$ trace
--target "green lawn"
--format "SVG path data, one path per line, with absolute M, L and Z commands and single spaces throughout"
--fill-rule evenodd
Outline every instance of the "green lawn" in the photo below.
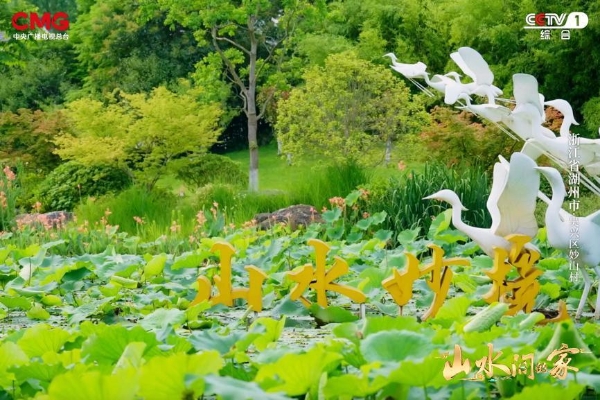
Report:
M 324 163 L 318 163 L 318 158 L 311 162 L 305 162 L 300 165 L 289 165 L 284 157 L 277 156 L 277 147 L 275 142 L 270 144 L 259 148 L 259 186 L 260 190 L 288 190 L 293 188 L 298 184 L 306 181 L 306 174 L 316 174 L 324 167 Z M 397 146 L 396 152 L 394 151 L 391 164 L 387 167 L 382 165 L 372 167 L 368 169 L 374 179 L 399 175 L 399 171 L 397 166 L 399 160 L 409 159 L 413 156 L 409 151 L 405 151 L 405 157 L 401 157 L 403 152 L 401 146 Z M 249 168 L 249 153 L 247 149 L 224 154 L 232 159 L 241 163 L 244 168 Z M 409 168 L 417 170 L 422 170 L 422 164 L 417 162 L 407 162 Z
M 288 165 L 286 158 L 277 156 L 277 146 L 275 142 L 259 148 L 259 191 L 271 191 L 275 190 L 288 191 L 295 189 L 300 185 L 304 184 L 312 177 L 317 177 L 327 164 L 315 157 L 314 160 L 307 160 L 300 164 Z M 390 166 L 384 166 L 382 162 L 369 168 L 368 171 L 371 175 L 371 179 L 381 179 L 401 175 L 397 165 L 400 160 L 404 161 L 408 168 L 418 171 L 422 170 L 424 164 L 418 161 L 420 149 L 416 149 L 414 145 L 406 145 L 402 143 L 397 143 L 393 152 Z M 189 190 L 184 183 L 171 174 L 160 179 L 156 186 L 177 193 L 189 194 Z M 249 151 L 245 149 L 224 154 L 233 160 L 239 162 L 244 170 L 249 170 Z M 380 153 L 383 154 L 383 148 Z
M 317 172 L 320 167 L 315 165 L 304 165 L 300 166 L 288 164 L 285 158 L 277 156 L 277 147 L 275 143 L 259 148 L 259 186 L 260 190 L 289 190 L 296 184 L 304 181 L 308 169 L 311 174 Z M 224 154 L 234 160 L 241 163 L 242 167 L 247 171 L 249 167 L 249 151 L 246 149 Z

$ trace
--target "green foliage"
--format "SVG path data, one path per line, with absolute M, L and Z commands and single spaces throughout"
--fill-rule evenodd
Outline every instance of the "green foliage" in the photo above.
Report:
M 112 192 L 118 192 L 131 184 L 131 180 L 126 171 L 116 167 L 105 165 L 94 165 L 90 166 L 74 162 L 69 162 L 59 166 L 50 173 L 39 186 L 37 190 L 44 210 L 71 210 L 89 196 L 97 196 Z
M 218 239 L 206 236 L 182 254 L 149 251 L 143 246 L 139 255 L 119 253 L 111 246 L 101 253 L 66 256 L 48 255 L 61 245 L 57 243 L 0 249 L 3 290 L 0 299 L 0 393 L 6 397 L 51 399 L 78 398 L 105 399 L 153 399 L 216 396 L 231 400 L 253 398 L 281 400 L 294 396 L 329 399 L 347 399 L 358 396 L 376 398 L 409 398 L 409 393 L 432 398 L 474 399 L 498 392 L 518 398 L 561 398 L 598 393 L 598 326 L 590 321 L 581 325 L 568 321 L 536 327 L 527 315 L 508 316 L 488 315 L 470 333 L 468 312 L 483 317 L 475 308 L 488 286 L 469 294 L 450 288 L 450 296 L 436 317 L 423 322 L 415 316 L 423 307 L 406 306 L 402 315 L 385 316 L 368 306 L 366 318 L 358 320 L 354 307 L 345 296 L 328 294 L 329 307 L 310 306 L 316 321 L 306 320 L 307 308 L 289 299 L 290 286 L 284 274 L 304 264 L 314 264 L 314 254 L 305 241 L 318 236 L 336 221 L 328 216 L 328 223 L 290 234 L 279 228 L 264 232 L 247 229 L 224 232 L 222 237 L 235 245 L 231 279 L 233 288 L 247 287 L 246 265 L 260 265 L 270 276 L 263 284 L 264 315 L 249 324 L 243 322 L 249 313 L 245 307 L 212 307 L 208 301 L 189 308 L 198 290 L 193 286 L 199 274 L 215 281 L 215 254 L 209 250 Z M 350 270 L 334 282 L 360 288 L 368 295 L 368 305 L 392 301 L 381 287 L 381 279 L 391 276 L 392 268 L 402 268 L 400 257 L 407 247 L 386 248 L 386 241 L 370 236 L 349 245 L 346 237 L 329 241 L 333 252 L 327 258 L 328 266 L 334 255 L 349 261 Z M 511 368 L 516 356 L 534 354 L 534 365 L 546 363 L 548 372 L 534 371 L 535 379 L 507 376 L 497 366 L 480 380 L 471 380 L 489 355 L 488 345 L 493 344 L 493 363 Z M 565 361 L 580 370 L 567 370 L 565 379 L 556 376 L 559 355 L 551 356 L 564 343 L 574 350 Z M 447 247 L 447 224 L 438 217 L 438 239 L 423 241 L 421 250 L 409 250 L 420 257 L 429 243 Z M 472 265 L 455 271 L 453 285 L 462 276 L 482 273 L 476 265 L 480 257 L 472 258 L 455 246 L 455 254 L 470 259 Z M 467 371 L 456 371 L 448 378 L 447 362 L 452 366 L 457 344 L 461 349 L 461 365 L 468 365 Z M 413 284 L 418 305 L 430 290 L 425 276 Z M 560 270 L 548 267 L 538 281 L 543 286 L 556 281 Z M 560 286 L 560 297 L 577 300 L 566 285 Z M 37 321 L 47 318 L 54 321 L 63 316 L 59 327 Z M 119 246 L 130 239 L 120 234 L 112 243 Z M 353 193 L 344 200 L 350 205 L 360 197 Z M 325 322 L 336 322 L 317 329 L 308 329 Z M 309 290 L 304 295 L 315 301 Z
M 371 175 L 367 169 L 359 163 L 350 160 L 337 164 L 333 164 L 329 165 L 315 173 L 309 175 L 307 180 L 297 185 L 295 189 L 291 191 L 291 195 L 298 203 L 309 204 L 319 208 L 330 205 L 329 199 L 336 197 L 344 197 L 359 187 L 363 186 L 369 182 Z
M 177 177 L 190 186 L 200 187 L 210 183 L 226 183 L 239 186 L 247 184 L 247 174 L 241 168 L 240 164 L 227 157 L 215 154 L 205 154 L 205 155 L 193 157 L 187 157 L 173 161 L 173 169 L 176 171 Z
M 200 63 L 196 79 L 207 81 L 207 73 L 213 75 L 220 64 L 225 73 L 237 88 L 243 101 L 243 110 L 247 118 L 247 135 L 250 158 L 249 190 L 258 191 L 258 162 L 257 139 L 258 121 L 262 119 L 272 96 L 257 97 L 261 84 L 272 90 L 272 86 L 277 84 L 281 63 L 288 53 L 296 28 L 305 20 L 304 24 L 310 24 L 311 16 L 318 14 L 310 1 L 274 3 L 266 0 L 254 0 L 242 3 L 230 1 L 180 1 L 166 0 L 157 2 L 144 0 L 142 10 L 146 19 L 161 9 L 168 14 L 165 23 L 174 28 L 177 22 L 194 31 L 194 37 L 201 40 L 200 45 L 210 45 L 214 53 L 208 57 L 208 63 Z M 268 76 L 273 78 L 273 82 L 268 82 Z
M 171 30 L 164 25 L 165 14 L 158 11 L 150 16 L 145 22 L 140 22 L 141 10 L 137 3 L 129 0 L 114 1 L 93 1 L 86 10 L 79 15 L 76 23 L 72 24 L 71 37 L 79 62 L 77 66 L 78 71 L 84 78 L 84 89 L 80 94 L 91 93 L 98 96 L 120 89 L 128 93 L 149 92 L 158 86 L 175 84 L 176 80 L 184 77 L 192 71 L 195 63 L 200 60 L 205 51 L 198 47 L 191 31 L 182 29 L 180 25 Z
M 594 97 L 585 103 L 583 107 L 582 113 L 584 117 L 585 121 L 585 125 L 587 129 L 595 134 L 600 128 L 600 97 Z
M 153 233 L 159 236 L 165 232 L 157 232 L 162 228 L 166 228 L 171 225 L 173 218 L 171 210 L 175 210 L 177 205 L 176 199 L 173 195 L 160 190 L 149 192 L 144 188 L 139 186 L 134 186 L 121 192 L 94 200 L 88 200 L 76 208 L 75 212 L 80 221 L 96 222 L 101 220 L 106 210 L 110 210 L 110 214 L 106 218 L 109 225 L 118 225 L 120 230 L 133 234 L 139 233 L 140 229 L 156 229 Z M 187 220 L 191 223 L 194 215 L 192 211 L 187 210 L 184 214 Z M 134 217 L 143 218 L 145 224 L 153 227 L 142 226 L 134 220 Z
M 509 159 L 511 153 L 518 150 L 519 142 L 517 142 L 493 125 L 487 126 L 477 122 L 477 117 L 465 112 L 458 113 L 447 107 L 435 107 L 432 112 L 433 121 L 429 128 L 420 133 L 420 137 L 427 150 L 427 160 L 433 160 L 444 163 L 449 167 L 459 163 L 474 165 L 481 165 L 487 170 L 491 170 L 498 159 L 499 153 Z
M 317 155 L 336 162 L 350 160 L 367 164 L 372 160 L 364 154 L 372 151 L 377 143 L 395 140 L 399 134 L 409 132 L 419 127 L 421 104 L 410 101 L 409 91 L 402 82 L 396 80 L 389 69 L 359 59 L 353 51 L 330 55 L 325 62 L 325 66 L 311 68 L 304 76 L 306 84 L 291 91 L 288 99 L 279 103 L 276 127 L 277 135 L 283 144 L 283 152 L 300 158 L 310 155 Z
M 163 87 L 158 87 L 148 96 L 141 94 L 120 94 L 120 101 L 115 98 L 106 106 L 97 100 L 83 99 L 68 104 L 69 115 L 74 126 L 73 135 L 64 135 L 56 139 L 58 148 L 57 152 L 62 158 L 90 164 L 99 163 L 122 165 L 126 162 L 133 171 L 138 181 L 146 185 L 148 189 L 152 189 L 160 177 L 166 173 L 171 162 L 178 157 L 202 153 L 216 142 L 219 134 L 218 121 L 221 115 L 221 110 L 216 104 L 202 105 L 198 103 L 189 94 L 176 94 Z
M 60 132 L 69 129 L 63 111 L 47 112 L 22 108 L 15 113 L 9 112 L 0 113 L 0 158 L 5 162 L 14 163 L 18 161 L 27 164 L 28 168 L 38 172 L 48 172 L 57 167 L 60 161 L 59 157 L 54 153 L 55 147 L 53 140 Z
M 486 203 L 490 185 L 488 177 L 481 167 L 475 166 L 457 166 L 451 169 L 440 163 L 427 163 L 422 172 L 407 172 L 400 178 L 392 178 L 372 188 L 372 199 L 368 204 L 369 212 L 384 211 L 388 214 L 389 218 L 384 225 L 385 228 L 398 232 L 414 228 L 420 230 L 421 234 L 426 234 L 431 224 L 432 218 L 450 206 L 429 200 L 422 199 L 442 189 L 449 189 L 456 192 L 465 206 L 469 211 L 463 212 L 463 221 L 471 225 L 481 227 L 489 227 L 491 223 L 491 218 L 487 212 Z

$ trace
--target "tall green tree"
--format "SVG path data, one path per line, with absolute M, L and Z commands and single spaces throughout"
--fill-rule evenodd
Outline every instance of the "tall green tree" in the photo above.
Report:
M 83 90 L 72 97 L 83 96 L 92 93 L 98 98 L 118 88 L 128 93 L 148 92 L 161 85 L 174 86 L 178 79 L 187 77 L 194 69 L 194 65 L 207 53 L 199 47 L 191 32 L 175 24 L 173 31 L 164 25 L 165 13 L 156 11 L 141 21 L 139 3 L 133 0 L 112 0 L 91 2 L 80 0 L 80 12 L 76 22 L 72 24 L 70 41 L 73 43 L 79 63 L 79 72 L 84 82 Z
M 210 59 L 222 67 L 243 101 L 243 110 L 247 118 L 247 133 L 250 156 L 249 177 L 249 189 L 254 191 L 258 190 L 259 155 L 257 138 L 258 122 L 263 116 L 272 96 L 265 96 L 263 103 L 258 102 L 257 90 L 270 74 L 277 71 L 288 50 L 288 47 L 301 19 L 309 19 L 316 9 L 310 0 L 286 0 L 280 1 L 258 0 L 228 1 L 196 0 L 146 0 L 146 11 L 152 14 L 157 7 L 168 12 L 167 23 L 173 25 L 177 23 L 194 30 L 195 37 L 203 44 L 209 44 L 217 57 Z
M 371 155 L 384 148 L 385 156 L 389 161 L 392 143 L 401 137 L 401 133 L 410 133 L 418 130 L 421 125 L 428 123 L 428 117 L 419 101 L 412 101 L 408 88 L 392 74 L 388 68 L 359 59 L 353 51 L 328 56 L 324 67 L 315 67 L 306 72 L 305 77 L 306 85 L 292 90 L 288 99 L 280 102 L 276 128 L 283 143 L 283 151 L 299 157 L 317 155 L 338 162 L 351 160 L 364 164 L 372 161 Z

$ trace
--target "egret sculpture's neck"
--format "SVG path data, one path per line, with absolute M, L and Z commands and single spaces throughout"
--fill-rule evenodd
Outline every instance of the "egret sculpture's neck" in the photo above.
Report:
M 466 224 L 462 221 L 462 204 L 458 203 L 459 204 L 452 204 L 452 223 L 455 228 L 463 232 L 469 236 L 473 235 L 473 227 Z
M 560 133 L 561 137 L 568 137 L 570 133 L 570 127 L 572 123 L 570 119 L 566 118 L 564 118 L 560 128 Z
M 556 187 L 556 185 L 552 185 L 552 198 L 547 208 L 545 218 L 548 237 L 550 244 L 556 247 L 563 248 L 569 244 L 569 238 L 567 225 L 568 221 L 563 222 L 560 216 L 560 213 L 566 194 L 564 187 Z

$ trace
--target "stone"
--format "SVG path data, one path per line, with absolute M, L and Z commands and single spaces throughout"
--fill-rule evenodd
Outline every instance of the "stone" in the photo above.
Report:
M 61 228 L 68 222 L 74 220 L 74 215 L 72 212 L 62 211 L 53 211 L 46 213 L 22 214 L 16 216 L 15 220 L 18 227 L 35 225 L 39 224 L 48 229 L 53 228 Z
M 320 223 L 324 221 L 315 207 L 308 205 L 294 205 L 289 207 L 281 209 L 271 213 L 262 213 L 258 214 L 253 218 L 257 221 L 257 226 L 261 229 L 267 229 L 282 222 L 289 225 L 292 230 L 297 230 L 300 224 L 305 227 L 313 223 Z

